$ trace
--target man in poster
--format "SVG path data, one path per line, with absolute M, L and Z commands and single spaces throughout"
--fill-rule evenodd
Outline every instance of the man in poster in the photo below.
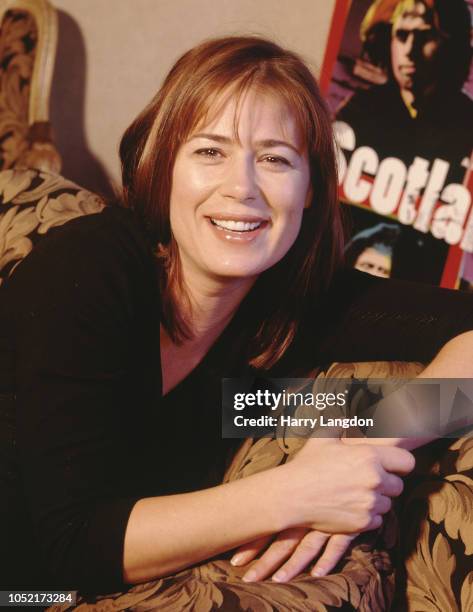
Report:
M 449 162 L 457 180 L 461 180 L 465 172 L 464 158 L 470 156 L 473 139 L 473 101 L 461 91 L 468 74 L 471 60 L 470 35 L 470 15 L 464 0 L 400 0 L 391 14 L 390 63 L 387 67 L 388 77 L 386 84 L 357 91 L 338 112 L 337 119 L 345 121 L 355 130 L 357 146 L 364 145 L 372 146 L 381 157 L 395 156 L 410 164 L 416 155 L 430 159 L 441 158 Z M 366 31 L 365 38 L 369 38 L 369 30 L 375 28 L 376 24 L 365 23 Z M 364 21 L 374 20 L 377 15 L 368 13 Z

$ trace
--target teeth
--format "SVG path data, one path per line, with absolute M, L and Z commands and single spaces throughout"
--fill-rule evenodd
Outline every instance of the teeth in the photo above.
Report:
M 252 222 L 254 223 L 238 221 L 230 220 L 217 220 L 212 218 L 211 221 L 213 224 L 224 229 L 242 232 L 247 231 L 251 231 L 257 228 L 261 225 L 261 222 Z

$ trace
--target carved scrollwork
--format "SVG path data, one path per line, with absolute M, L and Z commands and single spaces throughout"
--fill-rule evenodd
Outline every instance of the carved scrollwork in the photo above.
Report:
M 0 6 L 0 170 L 12 168 L 36 168 L 47 171 L 59 172 L 61 167 L 61 159 L 52 141 L 51 129 L 48 118 L 49 95 L 57 36 L 56 14 L 46 0 L 4 0 Z

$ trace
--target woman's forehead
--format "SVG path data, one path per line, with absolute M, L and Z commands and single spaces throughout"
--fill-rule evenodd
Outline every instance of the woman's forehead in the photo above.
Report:
M 250 87 L 242 91 L 236 91 L 228 88 L 215 96 L 209 103 L 200 117 L 196 117 L 189 138 L 195 133 L 209 130 L 224 129 L 238 139 L 240 129 L 245 123 L 250 121 L 256 128 L 260 127 L 279 132 L 295 140 L 300 147 L 304 146 L 305 140 L 298 116 L 291 108 L 289 103 L 284 96 L 269 87 L 260 86 L 256 87 Z

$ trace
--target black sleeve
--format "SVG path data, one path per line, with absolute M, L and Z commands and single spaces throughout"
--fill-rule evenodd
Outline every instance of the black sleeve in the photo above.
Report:
M 135 382 L 132 363 L 136 362 L 136 321 L 144 314 L 136 311 L 136 298 L 143 280 L 143 259 L 136 245 L 136 236 L 128 230 L 126 223 L 111 223 L 109 212 L 70 222 L 43 240 L 18 268 L 5 294 L 15 312 L 17 412 L 17 441 L 26 502 L 32 520 L 37 542 L 47 573 L 54 585 L 94 592 L 107 592 L 123 588 L 122 573 L 124 534 L 132 507 L 140 497 L 135 481 L 140 473 L 135 441 L 140 437 L 136 422 L 146 429 L 146 415 L 140 401 L 133 402 L 130 388 Z
M 429 362 L 447 341 L 460 333 L 473 329 L 473 294 L 440 288 L 424 284 L 379 278 L 354 270 L 346 270 L 339 274 L 326 298 L 314 308 L 314 320 L 316 326 L 318 359 L 326 362 L 338 361 L 399 360 Z

